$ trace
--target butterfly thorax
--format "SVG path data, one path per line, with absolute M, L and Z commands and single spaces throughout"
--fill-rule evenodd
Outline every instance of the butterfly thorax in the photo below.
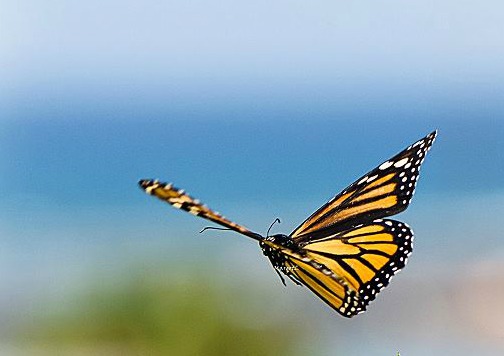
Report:
M 282 234 L 277 234 L 275 235 L 271 235 L 265 238 L 265 240 L 272 242 L 275 244 L 291 249 L 294 251 L 298 251 L 299 250 L 299 246 L 298 245 L 293 239 L 286 235 Z M 261 247 L 266 245 L 265 244 L 261 242 Z
M 265 256 L 268 257 L 272 264 L 277 270 L 282 270 L 285 274 L 284 268 L 284 264 L 287 259 L 284 253 L 282 253 L 280 249 L 276 249 L 271 247 L 267 244 L 263 242 L 260 242 L 260 246 Z M 286 235 L 282 234 L 279 234 L 266 237 L 265 240 L 269 241 L 275 244 L 286 248 L 297 253 L 302 253 L 302 252 L 299 246 L 293 239 Z

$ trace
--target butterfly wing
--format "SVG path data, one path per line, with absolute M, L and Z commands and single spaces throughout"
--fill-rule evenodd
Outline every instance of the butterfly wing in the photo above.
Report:
M 412 250 L 413 233 L 407 225 L 398 221 L 377 219 L 371 222 L 329 235 L 302 245 L 302 257 L 293 256 L 287 251 L 282 251 L 286 256 L 285 269 L 294 274 L 296 278 L 306 286 L 326 303 L 345 317 L 351 317 L 365 310 L 367 306 L 381 289 L 387 286 L 393 275 L 405 266 L 407 258 Z
M 280 266 L 276 266 L 277 271 L 280 270 L 297 284 L 305 286 L 326 303 L 341 314 L 345 316 L 350 317 L 364 310 L 365 307 L 359 297 L 356 290 L 343 278 L 335 274 L 332 270 L 321 263 L 309 257 L 303 251 L 297 252 L 264 239 L 263 243 L 282 255 L 283 262 Z
M 413 195 L 419 174 L 419 170 L 427 152 L 433 143 L 437 132 L 435 131 L 418 141 L 365 175 L 344 190 L 315 212 L 291 233 L 290 237 L 299 242 L 307 241 L 327 234 L 327 230 L 345 229 L 361 222 L 370 221 L 374 219 L 394 215 L 406 209 Z
M 209 220 L 257 240 L 261 240 L 262 239 L 260 235 L 251 231 L 245 227 L 235 223 L 227 219 L 218 213 L 209 208 L 197 200 L 188 195 L 182 190 L 176 188 L 171 184 L 162 183 L 156 180 L 141 180 L 139 183 L 140 186 L 147 194 L 152 195 L 168 203 L 177 209 L 181 209 L 195 215 Z

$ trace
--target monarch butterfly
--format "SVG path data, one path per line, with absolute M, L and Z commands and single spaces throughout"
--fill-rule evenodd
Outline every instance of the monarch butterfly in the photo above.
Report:
M 173 206 L 214 222 L 258 241 L 263 253 L 269 260 L 285 285 L 284 275 L 298 285 L 304 285 L 331 307 L 342 315 L 349 318 L 364 311 L 380 290 L 388 285 L 392 276 L 405 266 L 406 260 L 412 250 L 413 233 L 406 223 L 384 218 L 399 213 L 408 207 L 414 192 L 421 165 L 438 132 L 434 131 L 360 178 L 330 200 L 311 215 L 289 235 L 279 234 L 265 237 L 227 219 L 172 185 L 149 179 L 140 180 L 139 185 L 147 193 L 167 202 Z

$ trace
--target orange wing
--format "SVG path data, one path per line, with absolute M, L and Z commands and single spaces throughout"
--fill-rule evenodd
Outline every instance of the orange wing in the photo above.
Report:
M 327 266 L 309 256 L 303 251 L 294 251 L 290 249 L 276 244 L 268 240 L 262 242 L 283 255 L 284 262 L 281 267 L 274 267 L 281 271 L 299 285 L 304 285 L 331 307 L 346 317 L 350 317 L 365 310 L 365 306 L 359 297 L 357 291 L 350 285 L 346 279 L 338 274 Z
M 413 233 L 407 225 L 398 221 L 377 219 L 367 224 L 357 226 L 350 229 L 326 236 L 313 242 L 302 244 L 301 249 L 302 258 L 293 256 L 287 251 L 282 251 L 287 257 L 285 264 L 286 269 L 291 272 L 306 286 L 326 303 L 345 317 L 351 317 L 366 310 L 367 305 L 373 300 L 378 292 L 389 284 L 390 280 L 394 274 L 405 266 L 407 258 L 412 251 Z
M 199 216 L 209 220 L 257 240 L 262 241 L 262 236 L 246 228 L 227 219 L 218 213 L 212 210 L 187 194 L 182 190 L 176 188 L 171 184 L 162 183 L 156 180 L 149 180 L 140 180 L 139 185 L 145 192 L 158 198 L 168 203 L 178 209 L 184 210 L 196 216 Z
M 419 170 L 427 152 L 433 143 L 437 132 L 434 131 L 365 175 L 345 189 L 314 213 L 291 233 L 290 237 L 299 242 L 308 241 L 328 234 L 326 230 L 335 231 L 344 229 L 374 219 L 394 215 L 406 209 L 410 202 L 413 195 L 419 174 Z

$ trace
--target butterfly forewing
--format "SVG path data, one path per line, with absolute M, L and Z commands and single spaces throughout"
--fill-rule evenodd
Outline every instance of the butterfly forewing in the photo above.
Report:
M 305 241 L 317 238 L 326 234 L 326 230 L 335 231 L 353 226 L 359 223 L 396 214 L 406 209 L 413 195 L 418 177 L 420 167 L 436 136 L 436 131 L 434 131 L 365 175 L 341 192 L 320 208 L 291 233 L 291 237 L 297 241 Z
M 139 184 L 145 192 L 158 198 L 168 203 L 178 209 L 184 210 L 196 216 L 199 216 L 214 222 L 232 230 L 236 231 L 257 240 L 261 240 L 261 236 L 240 225 L 229 220 L 206 206 L 199 201 L 191 197 L 182 190 L 175 188 L 172 184 L 162 183 L 156 180 L 141 180 Z

